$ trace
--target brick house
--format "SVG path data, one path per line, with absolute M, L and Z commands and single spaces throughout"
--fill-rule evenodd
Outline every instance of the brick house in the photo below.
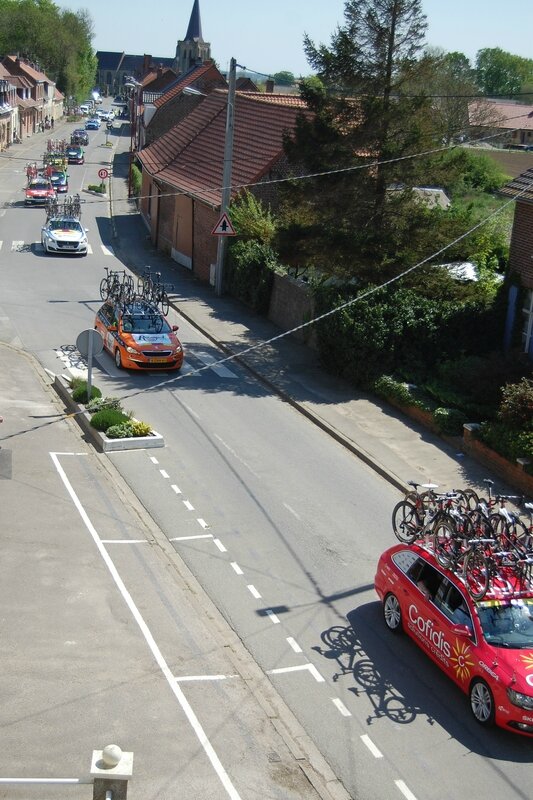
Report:
M 504 134 L 490 142 L 497 147 L 509 147 L 519 149 L 533 148 L 533 106 L 511 101 L 499 101 L 486 98 L 469 103 L 469 122 L 472 127 L 483 131 L 485 135 L 490 134 Z
M 2 64 L 9 74 L 17 90 L 17 102 L 19 109 L 21 136 L 29 136 L 36 132 L 40 124 L 45 122 L 46 118 L 56 120 L 63 116 L 63 110 L 64 96 L 57 90 L 55 82 L 42 72 L 37 64 L 30 62 L 15 55 L 8 55 L 3 59 Z
M 522 349 L 533 359 L 533 168 L 530 168 L 502 188 L 500 192 L 504 197 L 516 199 L 509 258 L 509 266 L 511 273 L 515 275 L 524 290 L 521 310 L 517 307 L 520 295 L 517 286 L 510 286 L 509 305 L 506 334 L 508 343 L 515 324 L 519 324 L 522 332 Z M 521 313 L 521 320 L 516 320 L 516 313 Z
M 0 62 L 0 151 L 5 150 L 13 142 L 15 135 L 20 137 L 20 130 L 16 88 L 13 80 L 5 68 Z
M 169 254 L 174 260 L 193 271 L 198 279 L 213 283 L 218 238 L 211 234 L 220 216 L 227 101 L 227 90 L 217 89 L 206 97 L 181 121 L 138 154 L 143 173 L 140 211 L 156 248 Z M 237 92 L 235 97 L 232 178 L 232 200 L 246 187 L 262 200 L 272 203 L 276 195 L 275 185 L 266 183 L 286 176 L 288 172 L 283 146 L 283 133 L 294 130 L 297 117 L 306 107 L 302 99 L 293 95 Z

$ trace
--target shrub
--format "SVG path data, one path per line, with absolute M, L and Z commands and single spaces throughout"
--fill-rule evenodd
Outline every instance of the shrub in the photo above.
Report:
M 120 398 L 114 397 L 95 397 L 86 404 L 87 411 L 94 413 L 106 408 L 112 408 L 121 411 L 123 411 Z
M 417 401 L 413 397 L 407 384 L 398 381 L 389 376 L 382 376 L 373 384 L 373 389 L 377 395 L 387 400 L 392 400 L 401 405 L 409 406 L 412 405 L 417 405 Z
M 459 436 L 462 432 L 464 424 L 468 421 L 466 415 L 460 410 L 453 408 L 441 408 L 434 409 L 433 416 L 433 420 L 439 432 L 451 436 Z
M 503 387 L 502 392 L 502 401 L 498 413 L 498 419 L 510 427 L 525 430 L 533 430 L 533 380 L 528 378 L 523 378 L 519 383 L 509 384 Z
M 96 185 L 94 184 L 89 184 L 88 186 L 88 190 L 91 191 L 100 193 L 104 194 L 106 191 L 106 187 L 105 183 L 101 183 Z
M 152 431 L 152 427 L 147 423 L 131 419 L 129 419 L 121 423 L 109 427 L 106 432 L 106 436 L 109 438 L 124 438 L 148 436 Z
M 82 379 L 75 387 L 72 393 L 72 399 L 78 403 L 85 404 L 89 401 L 88 394 L 88 390 L 87 381 Z M 91 399 L 101 397 L 101 391 L 97 386 L 91 385 Z M 71 387 L 73 384 L 71 381 Z
M 132 193 L 135 197 L 139 197 L 141 193 L 142 183 L 142 175 L 141 171 L 136 164 L 132 164 L 131 169 L 131 183 Z
M 477 437 L 489 447 L 507 459 L 514 461 L 520 457 L 527 458 L 533 462 L 533 431 L 518 431 L 500 422 L 482 424 L 476 435 Z
M 106 408 L 94 413 L 91 417 L 90 422 L 91 426 L 100 431 L 105 432 L 113 425 L 118 425 L 130 419 L 125 413 L 120 410 L 112 408 Z
M 148 436 L 152 431 L 152 427 L 147 423 L 141 421 L 135 420 L 130 420 L 130 426 L 132 431 L 131 435 L 135 437 L 144 436 Z
M 278 264 L 276 254 L 270 245 L 254 240 L 236 241 L 231 247 L 228 256 L 228 268 L 226 272 L 227 289 L 232 295 L 248 305 L 258 313 L 263 314 L 268 313 L 275 271 Z

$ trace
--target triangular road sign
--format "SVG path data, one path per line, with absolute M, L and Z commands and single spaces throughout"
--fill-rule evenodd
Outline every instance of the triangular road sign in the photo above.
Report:
M 237 234 L 226 212 L 220 218 L 217 224 L 212 231 L 212 235 L 227 236 L 233 236 Z

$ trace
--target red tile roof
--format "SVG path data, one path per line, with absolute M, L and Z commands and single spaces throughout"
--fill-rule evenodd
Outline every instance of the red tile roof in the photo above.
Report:
M 9 70 L 11 63 L 15 69 L 19 69 L 35 82 L 39 83 L 42 82 L 46 82 L 51 83 L 50 79 L 40 70 L 14 55 L 9 55 L 5 57 L 4 62 Z
M 221 195 L 228 91 L 217 89 L 192 111 L 185 119 L 138 154 L 147 172 L 176 188 L 202 199 L 216 207 L 221 204 Z M 257 93 L 237 92 L 235 101 L 232 182 L 235 192 L 244 186 L 258 182 L 283 154 L 283 133 L 294 129 L 297 115 L 306 109 L 305 103 L 298 97 Z
M 499 190 L 499 193 L 506 197 L 515 198 L 520 202 L 533 203 L 533 168 L 531 168 L 526 171 L 515 178 Z
M 215 81 L 217 77 L 223 78 L 216 67 L 212 62 L 207 62 L 193 68 L 174 84 L 159 98 L 154 101 L 155 108 L 159 108 L 170 100 L 180 94 L 185 87 L 193 86 L 201 78 L 203 82 L 211 78 Z
M 470 124 L 493 128 L 508 129 L 533 130 L 533 106 L 509 102 L 498 102 L 485 99 L 481 101 L 475 101 L 469 104 L 469 110 Z

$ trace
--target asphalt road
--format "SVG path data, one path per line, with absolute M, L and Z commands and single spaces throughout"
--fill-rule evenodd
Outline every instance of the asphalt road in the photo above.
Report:
M 124 404 L 166 436 L 162 451 L 133 451 L 100 458 L 83 447 L 84 455 L 49 457 L 63 445 L 50 443 L 35 467 L 55 499 L 40 538 L 31 529 L 31 507 L 21 530 L 32 533 L 9 536 L 15 546 L 4 596 L 12 621 L 19 607 L 25 609 L 23 634 L 11 622 L 10 633 L 16 642 L 6 674 L 10 719 L 16 720 L 0 758 L 0 773 L 23 767 L 27 756 L 20 743 L 51 727 L 59 742 L 62 715 L 68 708 L 68 761 L 80 769 L 84 753 L 100 744 L 102 729 L 128 741 L 128 748 L 143 754 L 139 775 L 145 790 L 158 762 L 166 766 L 146 797 L 175 797 L 175 785 L 184 775 L 188 797 L 223 797 L 220 778 L 192 735 L 190 721 L 168 681 L 187 686 L 187 696 L 243 798 L 314 796 L 290 769 L 288 753 L 281 754 L 252 708 L 262 689 L 273 703 L 279 694 L 302 727 L 297 733 L 319 749 L 353 798 L 436 798 L 527 797 L 531 776 L 530 741 L 498 731 L 484 732 L 470 718 L 467 700 L 409 640 L 393 638 L 385 631 L 372 585 L 378 555 L 390 542 L 390 510 L 398 495 L 394 489 L 234 364 L 195 372 L 217 357 L 215 348 L 175 312 L 187 358 L 182 377 L 119 373 L 108 355 L 100 356 L 93 380 L 108 394 L 129 395 Z M 37 246 L 42 211 L 10 206 L 0 219 L 0 305 L 3 340 L 21 344 L 54 373 L 80 364 L 73 344 L 81 328 L 92 327 L 104 265 L 119 267 L 112 250 L 107 203 L 94 200 L 83 207 L 93 253 L 83 260 L 44 256 Z M 128 591 L 169 667 L 168 678 L 123 592 Z M 103 160 L 96 148 L 86 167 L 71 167 L 74 191 Z M 15 193 L 18 177 L 11 172 L 2 186 Z M 39 615 L 27 587 L 39 586 Z M 87 513 L 93 529 L 84 522 L 69 486 Z M 32 770 L 43 764 L 36 749 L 29 755 Z M 27 697 L 15 674 L 27 670 Z M 117 479 L 125 503 L 115 506 Z M 36 719 L 31 710 L 43 706 L 47 713 Z M 37 669 L 44 656 L 52 671 Z M 223 676 L 220 680 L 199 680 L 207 674 Z M 18 564 L 24 564 L 23 580 L 17 578 Z M 94 712 L 89 699 L 101 696 Z M 124 586 L 110 569 L 110 557 Z

